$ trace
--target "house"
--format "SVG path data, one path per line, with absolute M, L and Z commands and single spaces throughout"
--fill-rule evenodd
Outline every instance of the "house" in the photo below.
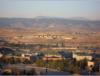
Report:
M 21 57 L 26 59 L 30 60 L 30 57 L 33 55 L 31 54 L 21 54 Z
M 64 58 L 60 55 L 56 55 L 48 54 L 49 55 L 45 55 L 43 58 L 43 60 L 51 60 L 55 61 L 58 60 L 62 60 L 66 58 Z

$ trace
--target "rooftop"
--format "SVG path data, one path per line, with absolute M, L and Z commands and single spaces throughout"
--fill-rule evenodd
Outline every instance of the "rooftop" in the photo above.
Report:
M 81 56 L 91 56 L 91 54 L 80 52 L 82 53 L 74 53 Z

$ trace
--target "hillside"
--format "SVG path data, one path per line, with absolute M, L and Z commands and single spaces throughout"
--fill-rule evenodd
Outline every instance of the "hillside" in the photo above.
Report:
M 0 18 L 0 28 L 14 29 L 17 30 L 29 30 L 27 29 L 31 30 L 44 31 L 64 31 L 79 32 L 90 32 L 88 31 L 93 32 L 99 32 L 100 26 L 100 21 L 93 21 L 85 19 L 79 18 L 71 18 L 67 19 L 63 18 L 47 17 L 38 17 L 34 18 Z

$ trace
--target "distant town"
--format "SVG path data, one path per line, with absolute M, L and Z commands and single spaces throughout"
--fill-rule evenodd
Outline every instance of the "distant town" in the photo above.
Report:
M 82 21 L 82 23 L 79 22 L 81 21 L 75 20 L 74 23 L 72 19 L 68 22 L 65 21 L 65 19 L 48 19 L 40 18 L 32 21 L 34 22 L 33 26 L 28 27 L 24 26 L 25 23 L 28 24 L 28 19 L 23 19 L 16 21 L 17 20 L 15 17 L 15 22 L 13 21 L 14 19 L 2 19 L 1 17 L 0 30 L 0 75 L 100 75 L 100 31 L 96 29 L 100 27 L 98 25 L 100 24 L 99 20 L 97 25 L 95 21 L 94 22 L 90 21 Z M 95 29 L 93 26 L 94 25 L 95 26 L 96 24 L 97 28 Z M 85 25 L 90 25 L 90 27 L 84 26 Z M 8 27 L 5 23 L 9 24 Z M 37 23 L 38 27 L 35 26 Z M 91 24 L 92 26 L 93 28 L 91 28 Z M 20 25 L 19 26 L 19 27 L 16 26 Z M 22 20 L 22 24 L 21 22 Z M 75 23 L 75 27 L 74 25 Z M 4 26 L 5 24 L 5 28 Z M 61 24 L 61 28 L 60 26 Z M 80 25 L 80 29 L 79 27 Z

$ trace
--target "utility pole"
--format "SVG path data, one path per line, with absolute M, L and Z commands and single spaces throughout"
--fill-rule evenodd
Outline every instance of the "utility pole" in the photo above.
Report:
M 48 73 L 48 57 L 47 55 L 46 64 L 46 76 Z
M 48 55 L 47 53 L 46 64 L 46 76 L 48 73 Z M 48 50 L 46 51 L 50 50 L 49 45 L 48 43 Z

